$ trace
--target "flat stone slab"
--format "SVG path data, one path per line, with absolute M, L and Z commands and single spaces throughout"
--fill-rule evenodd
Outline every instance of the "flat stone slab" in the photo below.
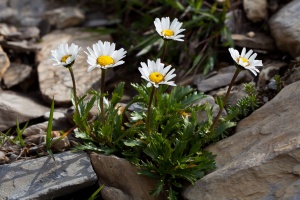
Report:
M 44 115 L 46 111 L 47 112 L 51 109 L 37 102 L 37 99 L 32 96 L 19 93 L 11 91 L 0 91 L 0 131 L 3 131 L 8 129 L 16 125 L 16 119 L 20 123 L 26 122 L 32 119 L 38 118 Z
M 72 152 L 68 151 L 60 154 L 55 154 L 55 163 L 50 156 L 20 162 L 16 162 L 5 165 L 0 165 L 0 199 L 14 200 L 41 199 L 48 200 L 69 194 L 78 190 L 95 184 L 97 180 L 97 177 L 91 165 L 89 156 L 84 152 Z
M 37 55 L 37 60 L 39 63 L 37 70 L 40 90 L 44 101 L 50 104 L 54 96 L 55 105 L 66 106 L 71 104 L 70 95 L 72 87 L 72 80 L 68 69 L 62 66 L 53 66 L 53 61 L 49 59 L 51 55 L 51 50 L 56 49 L 59 44 L 66 43 L 70 44 L 73 43 L 81 47 L 80 51 L 73 66 L 74 77 L 76 81 L 77 92 L 77 96 L 81 96 L 91 89 L 100 89 L 101 75 L 101 70 L 97 69 L 91 72 L 87 72 L 88 67 L 87 56 L 83 51 L 87 51 L 86 47 L 91 46 L 99 40 L 104 41 L 112 41 L 111 35 L 101 35 L 97 33 L 89 32 L 81 28 L 71 28 L 67 29 L 54 31 L 46 35 L 42 38 L 42 42 L 37 45 L 41 49 Z M 117 45 L 117 49 L 121 48 L 121 46 Z M 107 73 L 106 80 L 110 76 Z

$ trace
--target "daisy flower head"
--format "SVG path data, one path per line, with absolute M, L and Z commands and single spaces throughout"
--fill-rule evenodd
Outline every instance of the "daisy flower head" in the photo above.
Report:
M 56 61 L 56 63 L 52 65 L 55 65 L 53 66 L 62 65 L 68 68 L 72 66 L 74 63 L 78 53 L 81 48 L 76 45 L 73 42 L 69 47 L 68 44 L 60 44 L 57 49 L 53 50 L 51 50 L 51 55 L 50 59 Z
M 243 48 L 241 54 L 236 50 L 232 48 L 229 48 L 229 53 L 230 51 L 231 56 L 237 65 L 240 66 L 245 69 L 249 70 L 256 76 L 259 71 L 256 67 L 257 66 L 263 66 L 262 61 L 260 60 L 255 60 L 257 53 L 253 53 L 253 50 L 249 50 L 246 54 L 246 48 Z
M 108 41 L 103 42 L 99 40 L 97 43 L 93 44 L 92 48 L 88 47 L 87 48 L 88 52 L 84 52 L 88 55 L 87 61 L 89 65 L 88 72 L 96 68 L 106 69 L 110 68 L 115 67 L 124 63 L 121 59 L 125 57 L 126 51 L 122 48 L 118 50 L 115 50 L 115 43 L 106 42 Z
M 164 64 L 160 62 L 162 61 L 159 59 L 158 58 L 156 62 L 154 61 L 148 60 L 147 63 L 141 62 L 141 67 L 138 68 L 142 76 L 141 77 L 147 81 L 148 81 L 147 86 L 148 87 L 150 87 L 152 85 L 157 88 L 160 84 L 164 84 L 174 86 L 176 86 L 177 85 L 173 82 L 175 81 L 169 81 L 177 75 L 172 73 L 176 70 L 175 69 L 169 70 L 171 69 L 171 65 L 169 65 L 166 67 L 164 67 Z
M 165 39 L 170 39 L 178 41 L 185 41 L 182 39 L 181 38 L 185 36 L 183 35 L 178 35 L 186 29 L 181 29 L 182 23 L 177 20 L 179 19 L 175 18 L 170 24 L 170 18 L 168 17 L 163 17 L 162 19 L 156 18 L 154 22 L 154 23 L 156 30 L 160 36 L 161 36 Z

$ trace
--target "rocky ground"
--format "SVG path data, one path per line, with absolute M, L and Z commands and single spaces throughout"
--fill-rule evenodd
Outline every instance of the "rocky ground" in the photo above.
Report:
M 236 46 L 250 48 L 257 52 L 264 65 L 260 70 L 259 77 L 254 77 L 249 71 L 243 71 L 236 80 L 229 103 L 234 104 L 237 100 L 245 95 L 242 84 L 248 82 L 255 84 L 260 93 L 260 108 L 238 125 L 235 135 L 208 148 L 216 154 L 218 169 L 198 182 L 195 186 L 187 188 L 183 195 L 185 199 L 212 199 L 226 196 L 226 199 L 238 198 L 245 199 L 259 199 L 263 197 L 288 199 L 292 197 L 300 197 L 300 189 L 297 178 L 299 171 L 297 163 L 300 159 L 299 152 L 300 141 L 298 132 L 300 124 L 298 118 L 299 87 L 300 37 L 299 32 L 300 20 L 298 12 L 300 5 L 300 1 L 254 0 L 233 3 L 232 9 L 228 14 L 226 24 L 232 34 L 232 38 Z M 9 167 L 11 163 L 37 158 L 44 154 L 45 136 L 52 97 L 55 101 L 55 114 L 52 135 L 54 139 L 60 136 L 60 131 L 69 132 L 68 136 L 56 143 L 53 149 L 56 153 L 67 151 L 77 142 L 72 133 L 73 125 L 71 119 L 72 109 L 70 99 L 70 91 L 72 84 L 68 70 L 62 67 L 53 66 L 49 59 L 51 50 L 56 48 L 60 43 L 75 43 L 85 49 L 99 40 L 114 41 L 111 35 L 87 31 L 87 28 L 111 25 L 117 22 L 106 20 L 100 12 L 91 14 L 85 12 L 77 6 L 61 5 L 57 1 L 31 0 L 1 0 L 0 5 L 0 46 L 0 78 L 1 82 L 0 97 L 0 132 L 6 133 L 10 129 L 8 135 L 12 140 L 16 137 L 15 133 L 16 119 L 23 127 L 28 120 L 28 125 L 23 134 L 26 146 L 22 148 L 6 140 L 4 143 L 0 137 L 0 165 Z M 183 80 L 178 79 L 178 84 L 189 85 L 207 94 L 207 101 L 218 110 L 213 100 L 216 95 L 223 95 L 226 91 L 235 69 L 227 59 L 221 59 L 214 70 L 204 77 L 200 74 L 188 77 Z M 77 84 L 78 95 L 84 94 L 92 88 L 99 89 L 100 79 L 100 70 L 95 70 L 91 73 L 87 73 L 86 56 L 82 50 L 73 68 Z M 118 71 L 111 70 L 107 80 L 108 88 L 113 88 L 117 80 L 123 80 L 129 82 L 139 82 L 139 73 L 131 73 L 130 77 L 125 67 L 121 67 Z M 279 94 L 273 78 L 277 73 L 281 76 L 285 87 Z M 128 101 L 133 94 L 131 89 L 127 89 L 123 101 Z M 104 190 L 104 196 L 116 190 Z M 129 192 L 132 196 L 136 196 L 134 190 Z M 110 186 L 122 190 L 122 186 Z M 107 171 L 108 176 L 114 176 Z M 223 184 L 214 184 L 216 181 Z M 123 184 L 128 184 L 126 179 Z

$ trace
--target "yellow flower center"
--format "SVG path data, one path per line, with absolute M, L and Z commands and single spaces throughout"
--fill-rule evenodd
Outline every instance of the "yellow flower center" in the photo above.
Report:
M 114 64 L 114 61 L 112 57 L 104 55 L 100 56 L 97 58 L 97 64 L 102 65 L 100 66 L 104 66 Z
M 70 55 L 66 55 L 61 58 L 61 62 L 66 63 L 66 60 L 70 57 L 72 56 Z
M 172 30 L 166 29 L 162 31 L 162 34 L 165 36 L 173 36 L 174 34 L 174 32 Z
M 157 72 L 153 72 L 149 75 L 149 79 L 153 82 L 157 84 L 163 81 L 164 79 L 164 77 L 161 73 Z
M 239 57 L 238 60 L 239 63 L 240 61 L 241 60 L 244 64 L 245 62 L 247 67 L 248 66 L 250 65 L 249 60 L 243 57 Z
M 180 114 L 185 117 L 187 117 L 192 116 L 190 114 L 184 111 L 180 111 Z

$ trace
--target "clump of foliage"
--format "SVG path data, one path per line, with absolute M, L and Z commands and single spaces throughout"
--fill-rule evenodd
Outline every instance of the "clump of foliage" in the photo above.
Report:
M 250 83 L 245 83 L 244 85 L 245 91 L 247 95 L 238 100 L 237 104 L 229 106 L 228 111 L 228 116 L 225 118 L 228 120 L 239 121 L 244 118 L 248 116 L 250 114 L 256 109 L 258 108 L 258 101 L 257 92 L 254 85 Z
M 158 184 L 150 194 L 158 195 L 162 192 L 167 192 L 170 199 L 176 199 L 182 186 L 185 181 L 192 183 L 204 176 L 207 172 L 215 168 L 214 157 L 211 153 L 203 150 L 203 147 L 208 144 L 209 140 L 207 139 L 203 142 L 208 135 L 211 120 L 201 121 L 197 120 L 197 112 L 203 111 L 208 113 L 210 119 L 212 118 L 210 105 L 192 105 L 205 96 L 189 87 L 178 86 L 173 88 L 168 94 L 166 91 L 167 87 L 163 87 L 158 90 L 156 102 L 156 107 L 152 107 L 151 112 L 151 130 L 149 135 L 146 127 L 147 113 L 147 109 L 151 90 L 143 84 L 131 84 L 140 93 L 133 98 L 132 102 L 127 105 L 127 109 L 131 104 L 137 104 L 139 109 L 132 112 L 128 122 L 124 123 L 124 115 L 119 113 L 118 106 L 118 102 L 122 96 L 124 83 L 120 83 L 112 94 L 111 100 L 106 102 L 106 108 L 107 112 L 105 125 L 101 125 L 101 114 L 90 121 L 87 120 L 88 113 L 92 106 L 99 98 L 99 92 L 93 91 L 90 94 L 94 95 L 86 104 L 83 97 L 79 102 L 81 113 L 75 114 L 74 120 L 78 126 L 78 131 L 75 136 L 83 139 L 83 144 L 76 149 L 96 151 L 107 155 L 112 154 L 125 158 L 141 168 L 140 174 L 152 177 L 158 180 Z
M 277 92 L 280 92 L 281 90 L 284 86 L 284 82 L 281 76 L 277 74 L 278 75 L 276 75 L 272 78 L 274 79 L 276 84 L 276 88 Z

